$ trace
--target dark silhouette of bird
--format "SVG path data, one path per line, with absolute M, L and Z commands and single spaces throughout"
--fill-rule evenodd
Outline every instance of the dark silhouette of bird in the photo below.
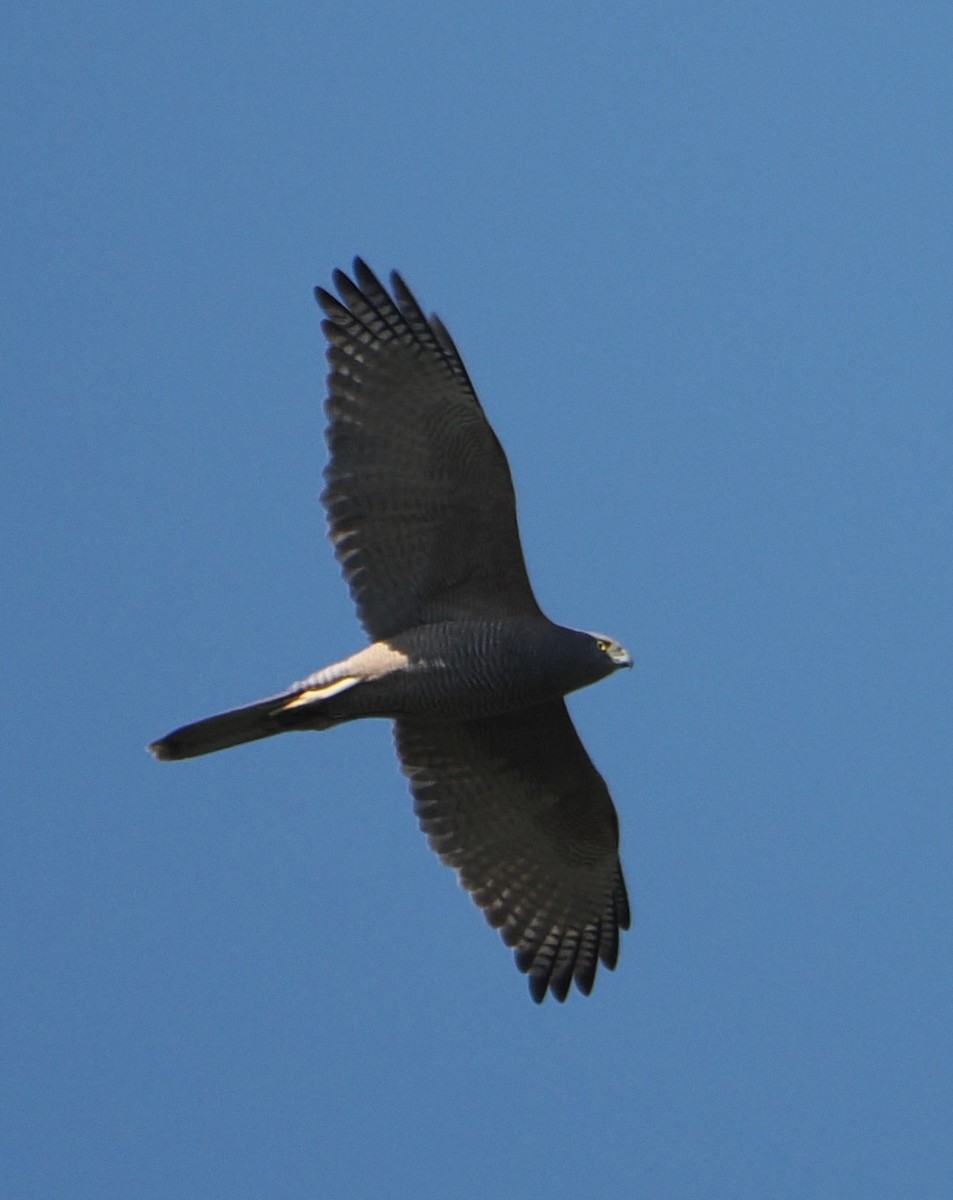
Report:
M 620 931 L 629 927 L 629 904 L 618 853 L 617 811 L 570 718 L 563 696 L 633 664 L 627 652 L 614 639 L 553 624 L 540 610 L 530 586 L 518 533 L 514 491 L 505 454 L 486 418 L 454 342 L 439 319 L 425 314 L 399 275 L 392 273 L 390 293 L 360 259 L 354 260 L 353 280 L 338 270 L 333 276 L 339 298 L 317 287 L 329 362 L 326 435 L 330 454 L 323 495 L 331 541 L 371 645 L 269 698 L 177 729 L 148 747 L 158 760 L 184 759 L 292 730 L 323 730 L 362 717 L 392 719 L 397 753 L 410 785 L 421 827 L 443 862 L 452 867 L 528 975 L 531 995 L 539 1003 L 548 991 L 563 1002 L 573 981 L 588 995 L 599 963 L 616 967 Z

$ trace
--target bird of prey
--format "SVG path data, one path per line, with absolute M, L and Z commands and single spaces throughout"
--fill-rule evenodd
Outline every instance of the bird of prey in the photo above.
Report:
M 453 868 L 515 956 L 537 1003 L 549 992 L 561 1003 L 574 983 L 588 995 L 599 961 L 615 968 L 621 930 L 629 927 L 629 904 L 618 853 L 618 820 L 609 792 L 576 733 L 563 696 L 633 664 L 626 650 L 612 638 L 555 625 L 540 610 L 529 582 L 518 533 L 514 491 L 505 454 L 487 419 L 453 340 L 437 316 L 427 316 L 396 271 L 389 292 L 361 259 L 354 260 L 353 279 L 337 270 L 333 277 L 338 296 L 316 287 L 329 363 L 326 436 L 330 454 L 323 495 L 331 540 L 370 644 L 355 654 L 318 671 L 278 695 L 177 729 L 148 747 L 158 760 L 185 759 L 291 730 L 323 730 L 362 717 L 390 718 L 402 770 L 409 780 L 421 828 L 444 863 Z

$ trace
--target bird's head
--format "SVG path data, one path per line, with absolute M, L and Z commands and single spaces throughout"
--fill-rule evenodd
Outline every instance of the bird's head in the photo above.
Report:
M 608 659 L 614 669 L 633 667 L 634 661 L 626 649 L 617 641 L 605 635 L 598 633 L 590 633 L 589 635 L 597 651 Z

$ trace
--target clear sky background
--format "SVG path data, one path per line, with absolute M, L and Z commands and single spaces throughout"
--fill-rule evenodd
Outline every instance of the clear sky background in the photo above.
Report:
M 3 729 L 0 899 L 3 1135 L 0 1194 L 13 1200 L 232 1200 L 387 1197 L 948 1198 L 953 1170 L 953 803 L 951 660 L 953 457 L 953 11 L 949 4 L 647 4 L 77 4 L 11 9 L 3 35 L 2 542 Z M 143 746 L 179 723 L 268 694 L 363 643 L 322 527 L 323 344 L 310 289 L 358 252 L 382 273 L 395 266 L 452 330 L 514 468 L 526 553 L 541 602 L 558 621 L 608 631 L 632 648 L 638 668 L 575 697 L 572 712 L 619 805 L 634 918 L 616 974 L 602 973 L 591 998 L 534 1006 L 505 949 L 419 834 L 383 722 L 275 740 L 186 764 L 156 765 Z

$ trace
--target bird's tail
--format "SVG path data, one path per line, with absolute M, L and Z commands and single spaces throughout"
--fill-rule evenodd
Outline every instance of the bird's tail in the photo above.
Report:
M 149 745 L 148 749 L 158 761 L 179 760 L 203 755 L 291 730 L 323 730 L 341 722 L 341 717 L 333 717 L 322 711 L 323 702 L 359 681 L 353 677 L 347 677 L 322 686 L 299 685 L 289 691 L 243 707 L 227 711 L 181 727 Z

